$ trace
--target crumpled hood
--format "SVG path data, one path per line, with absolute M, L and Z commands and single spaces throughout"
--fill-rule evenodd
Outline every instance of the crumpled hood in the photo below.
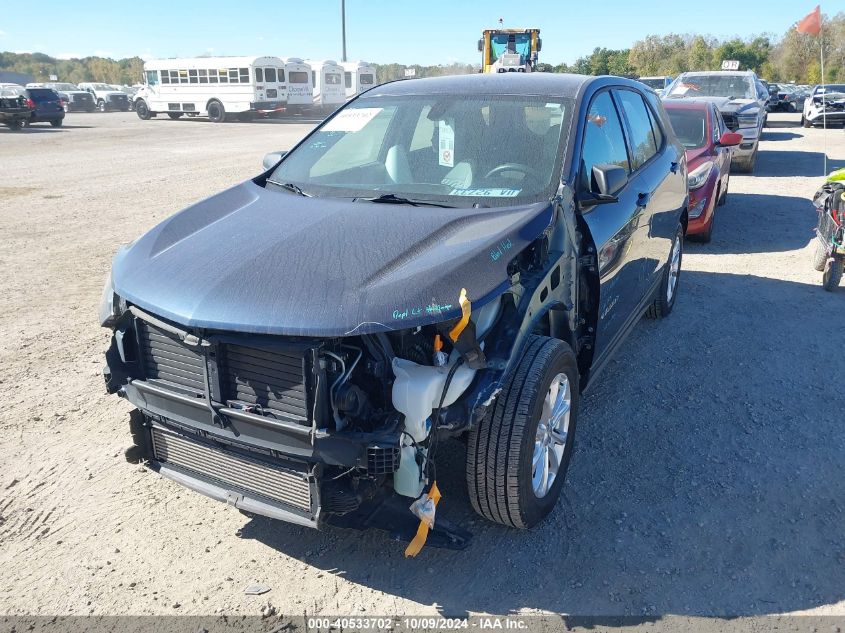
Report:
M 731 113 L 740 114 L 748 110 L 760 109 L 759 102 L 753 99 L 730 99 L 726 97 L 696 97 L 697 100 L 706 101 L 714 103 L 721 113 Z
M 269 190 L 248 181 L 190 207 L 168 219 L 116 255 L 112 268 L 116 293 L 141 308 L 185 326 L 245 332 L 309 336 L 336 336 L 399 329 L 459 317 L 458 299 L 462 288 L 478 308 L 508 287 L 507 263 L 542 233 L 552 221 L 552 207 L 547 203 L 492 209 L 456 209 L 368 203 L 325 198 L 310 198 Z
M 729 114 L 740 114 L 746 111 L 760 108 L 758 101 L 751 99 L 730 99 L 726 97 L 715 97 L 695 96 L 696 101 L 706 101 L 714 104 L 722 113 Z

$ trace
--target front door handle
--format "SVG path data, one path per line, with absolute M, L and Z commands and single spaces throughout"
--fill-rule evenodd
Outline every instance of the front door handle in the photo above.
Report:
M 637 200 L 637 208 L 645 208 L 648 204 L 650 200 L 650 193 L 639 193 Z
M 679 164 L 678 162 L 672 162 L 670 166 L 670 170 L 673 174 L 678 172 Z

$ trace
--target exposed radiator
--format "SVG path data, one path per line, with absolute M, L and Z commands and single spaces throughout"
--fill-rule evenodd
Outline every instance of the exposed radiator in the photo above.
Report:
M 308 411 L 304 378 L 303 357 L 302 353 L 293 353 L 269 349 L 259 349 L 229 344 L 225 346 L 225 359 L 222 372 L 224 379 L 223 389 L 227 399 L 236 400 L 257 406 L 266 414 L 302 424 L 308 424 Z
M 306 512 L 311 512 L 311 489 L 306 473 L 272 464 L 231 452 L 155 426 L 152 430 L 153 452 L 156 460 L 203 476 L 217 484 L 241 492 L 261 496 Z
M 159 382 L 165 387 L 176 386 L 199 395 L 205 395 L 204 358 L 198 350 L 186 345 L 176 337 L 138 319 L 138 335 L 145 374 L 147 379 Z

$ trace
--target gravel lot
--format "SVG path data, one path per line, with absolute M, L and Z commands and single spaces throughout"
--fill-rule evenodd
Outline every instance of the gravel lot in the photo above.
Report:
M 641 323 L 583 402 L 576 447 L 562 502 L 548 520 L 532 532 L 517 532 L 486 523 L 471 512 L 464 487 L 461 443 L 443 452 L 441 511 L 475 531 L 473 546 L 463 553 L 427 549 L 416 559 L 403 559 L 403 546 L 376 532 L 315 531 L 243 515 L 122 460 L 128 442 L 127 403 L 105 394 L 100 373 L 108 336 L 95 322 L 99 294 L 114 250 L 182 207 L 259 172 L 264 152 L 290 147 L 310 126 L 276 121 L 217 125 L 198 120 L 140 120 L 133 114 L 69 114 L 62 130 L 39 125 L 22 134 L 0 130 L 0 265 L 7 287 L 0 297 L 0 557 L 0 614 L 258 614 L 269 602 L 282 614 L 434 614 L 559 612 L 577 614 L 764 614 L 814 610 L 818 614 L 845 614 L 845 394 L 842 379 L 844 289 L 826 294 L 809 262 L 815 215 L 809 199 L 822 181 L 823 131 L 798 128 L 798 115 L 770 115 L 755 176 L 733 175 L 728 204 L 720 209 L 711 245 L 688 244 L 676 312 L 666 321 Z M 845 165 L 843 131 L 829 130 L 830 166 Z M 257 581 L 273 589 L 263 596 L 244 596 L 244 587 Z

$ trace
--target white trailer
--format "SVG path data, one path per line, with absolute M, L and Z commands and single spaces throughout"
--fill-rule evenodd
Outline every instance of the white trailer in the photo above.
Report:
M 331 113 L 346 101 L 346 96 L 343 81 L 343 67 L 333 60 L 304 60 L 310 67 L 312 72 L 313 104 L 316 109 L 325 114 Z
M 211 57 L 151 60 L 144 64 L 144 85 L 136 94 L 134 103 L 137 114 L 142 119 L 148 119 L 160 113 L 176 119 L 184 115 L 193 116 L 207 115 L 212 122 L 221 122 L 234 116 L 242 120 L 248 120 L 258 113 L 280 112 L 284 109 L 286 90 L 284 62 L 280 58 L 272 56 L 251 56 L 247 57 Z
M 309 109 L 313 106 L 313 96 L 312 71 L 310 66 L 302 59 L 293 57 L 284 58 L 284 66 L 287 84 L 287 93 L 286 112 L 297 114 Z
M 374 86 L 376 77 L 376 69 L 366 62 L 360 61 L 354 61 L 352 62 L 341 62 L 344 72 L 344 85 L 346 98 L 349 99 Z

